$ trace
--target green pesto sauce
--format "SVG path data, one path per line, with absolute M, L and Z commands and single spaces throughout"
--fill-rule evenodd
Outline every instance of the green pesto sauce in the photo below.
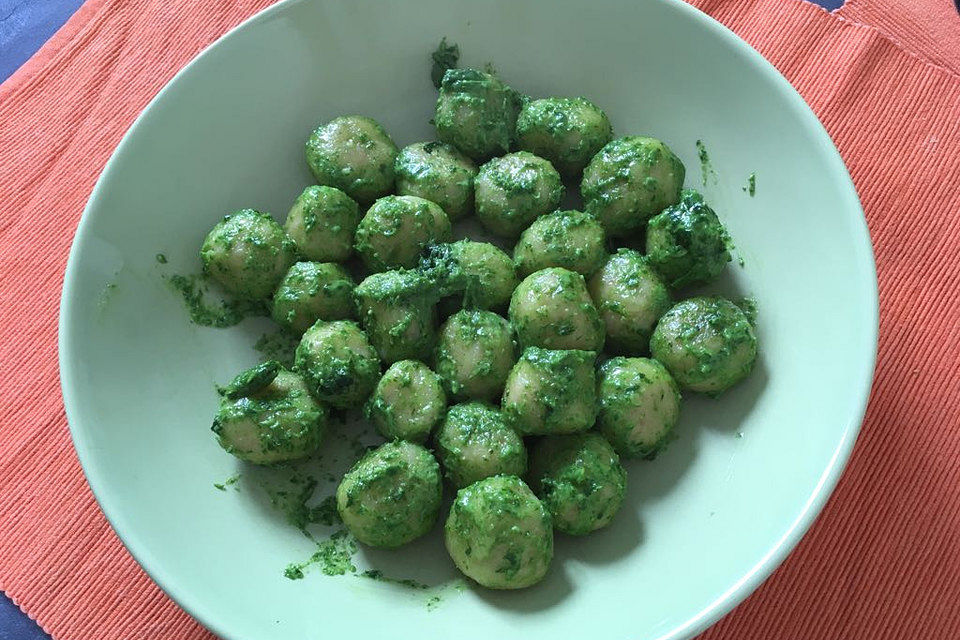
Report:
M 303 579 L 305 570 L 312 566 L 318 566 L 324 575 L 335 576 L 356 573 L 357 569 L 351 560 L 358 549 L 354 538 L 344 529 L 339 529 L 324 540 L 317 541 L 317 549 L 308 560 L 302 562 L 289 564 L 284 570 L 284 576 L 292 580 Z
M 265 315 L 266 311 L 262 303 L 253 301 L 226 299 L 215 303 L 207 300 L 208 288 L 207 282 L 203 275 L 191 274 L 187 276 L 176 274 L 169 276 L 164 276 L 165 281 L 181 296 L 193 323 L 200 326 L 219 328 L 224 328 L 234 326 L 248 317 Z
M 166 256 L 162 253 L 157 253 L 155 257 L 156 261 L 160 264 L 167 264 L 168 261 Z
M 377 569 L 369 569 L 357 574 L 360 577 L 371 579 L 381 582 L 399 585 L 418 590 L 425 590 L 430 588 L 430 585 L 411 579 L 403 579 L 395 578 L 384 575 L 382 571 Z
M 268 360 L 276 360 L 287 369 L 292 368 L 294 360 L 294 354 L 299 341 L 298 337 L 283 331 L 279 331 L 271 333 L 263 333 L 254 345 L 254 349 Z
M 239 374 L 225 387 L 218 390 L 220 394 L 230 399 L 236 399 L 256 393 L 272 382 L 280 372 L 281 364 L 273 359 L 259 364 Z
M 712 178 L 713 182 L 717 183 L 718 179 L 717 174 L 713 167 L 706 147 L 702 140 L 699 139 L 695 142 L 701 169 L 701 176 L 703 185 L 707 185 L 708 180 Z
M 758 308 L 756 299 L 752 296 L 747 296 L 737 301 L 736 304 L 744 313 L 746 315 L 747 319 L 751 326 L 756 327 L 756 323 Z
M 329 526 L 340 524 L 340 519 L 337 510 L 334 496 L 328 496 L 313 506 L 306 504 L 312 500 L 315 490 L 319 483 L 316 477 L 295 471 L 288 479 L 286 484 L 281 483 L 280 487 L 263 485 L 262 487 L 269 497 L 271 505 L 283 514 L 286 521 L 297 528 L 308 537 L 312 537 L 306 527 L 311 524 L 318 524 Z
M 754 197 L 756 192 L 756 173 L 750 173 L 747 180 L 747 184 L 742 188 L 743 191 L 749 194 L 750 197 Z
M 459 60 L 460 54 L 459 46 L 455 43 L 448 44 L 444 36 L 436 49 L 430 55 L 432 61 L 431 74 L 431 80 L 436 89 L 440 89 L 443 77 L 447 70 L 456 68 Z
M 215 488 L 221 491 L 226 491 L 228 487 L 234 486 L 238 482 L 240 478 L 240 474 L 234 474 L 226 479 L 222 482 L 212 484 Z M 235 487 L 236 491 L 240 489 Z

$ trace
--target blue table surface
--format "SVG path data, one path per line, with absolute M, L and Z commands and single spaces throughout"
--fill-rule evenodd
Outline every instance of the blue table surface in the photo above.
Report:
M 82 4 L 82 0 L 0 0 L 0 82 L 6 79 L 33 55 Z M 50 640 L 49 636 L 24 614 L 4 594 L 0 593 L 0 640 Z M 817 4 L 832 10 L 842 5 L 844 0 L 814 0 Z

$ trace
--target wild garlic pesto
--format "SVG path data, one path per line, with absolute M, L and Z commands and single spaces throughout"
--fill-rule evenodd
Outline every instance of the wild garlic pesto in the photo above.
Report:
M 472 213 L 474 206 L 474 179 L 478 170 L 476 164 L 468 157 L 451 145 L 440 142 L 419 142 L 406 147 L 399 152 L 395 161 L 396 189 L 399 195 L 417 196 L 435 203 L 442 208 L 452 222 Z
M 627 136 L 610 141 L 593 157 L 583 172 L 581 191 L 586 212 L 595 216 L 603 225 L 609 237 L 621 237 L 642 229 L 648 219 L 678 202 L 685 175 L 685 168 L 677 156 L 662 142 L 653 138 L 637 136 Z
M 647 352 L 651 334 L 658 320 L 671 307 L 671 297 L 666 286 L 640 253 L 631 249 L 621 248 L 607 260 L 605 264 L 588 280 L 588 289 L 606 329 L 606 343 L 608 352 L 632 355 L 639 355 Z
M 746 377 L 752 369 L 757 356 L 757 342 L 754 329 L 747 316 L 740 308 L 725 298 L 716 296 L 690 298 L 675 305 L 661 318 L 652 336 L 650 346 L 652 355 L 664 365 L 683 388 L 717 396 Z
M 505 419 L 509 425 L 521 435 L 539 435 L 572 433 L 586 430 L 593 426 L 596 418 L 596 378 L 594 366 L 597 355 L 594 351 L 570 350 L 551 350 L 528 346 L 510 372 L 506 382 L 501 405 Z
M 340 320 L 353 318 L 356 312 L 353 299 L 354 281 L 347 271 L 340 265 L 331 263 L 297 262 L 289 269 L 274 294 L 271 315 L 278 324 L 295 334 L 301 335 L 318 320 Z
M 548 161 L 525 151 L 521 151 L 494 158 L 481 166 L 474 183 L 476 215 L 483 226 L 491 232 L 504 237 L 516 237 L 539 216 L 554 210 L 559 205 L 564 189 L 559 173 Z
M 441 327 L 435 353 L 436 370 L 450 396 L 459 400 L 470 399 L 494 401 L 500 397 L 506 378 L 516 358 L 516 345 L 510 325 L 504 318 L 492 312 L 481 310 L 462 310 L 452 315 Z
M 353 321 L 335 321 L 329 322 L 320 320 L 305 332 L 295 352 L 295 370 L 303 376 L 312 394 L 318 399 L 338 408 L 349 408 L 359 406 L 366 400 L 380 376 L 380 359 L 364 332 Z
M 300 376 L 284 369 L 274 362 L 259 365 L 238 375 L 226 388 L 212 427 L 222 448 L 238 458 L 256 464 L 269 464 L 303 458 L 310 455 L 319 447 L 326 430 L 327 410 L 313 399 Z
M 434 427 L 442 418 L 447 406 L 447 400 L 439 376 L 421 362 L 414 360 L 402 360 L 391 365 L 380 380 L 365 406 L 365 414 L 382 436 L 389 440 L 406 440 L 421 444 L 426 442 Z
M 430 281 L 417 270 L 393 270 L 372 274 L 362 281 L 354 291 L 360 321 L 381 359 L 388 364 L 405 359 L 416 359 L 432 352 L 436 339 L 436 294 Z
M 342 262 L 353 254 L 353 236 L 360 218 L 358 204 L 341 190 L 330 186 L 313 186 L 306 187 L 296 200 L 288 213 L 283 228 L 296 245 L 301 255 L 308 260 L 320 262 Z
M 568 98 L 558 97 L 530 101 L 522 108 L 517 121 L 517 147 L 547 159 L 566 178 L 576 179 L 593 156 L 612 139 L 612 127 L 605 113 L 595 104 L 583 97 Z
M 394 162 L 399 149 L 381 125 L 371 118 L 357 115 L 339 117 L 316 129 L 307 140 L 305 152 L 308 165 L 318 184 L 338 188 L 360 204 L 366 204 L 394 191 Z
M 506 424 L 499 409 L 483 402 L 469 402 L 451 407 L 436 434 L 436 452 L 448 480 L 457 488 L 462 488 L 484 478 L 497 475 L 524 475 L 527 468 L 527 455 L 522 438 Z
M 597 421 L 597 429 L 611 444 L 621 456 L 632 458 L 654 458 L 670 441 L 679 417 L 681 395 L 677 384 L 663 365 L 655 359 L 616 357 L 607 361 L 599 368 L 598 393 L 599 411 Z
M 492 476 L 459 490 L 444 527 L 446 548 L 457 567 L 466 575 L 484 587 L 495 589 L 516 589 L 528 587 L 542 580 L 549 568 L 553 555 L 553 532 L 551 518 L 545 507 L 522 480 L 515 476 Z
M 513 261 L 501 250 L 492 244 L 467 240 L 461 240 L 456 242 L 435 245 L 429 249 L 421 260 L 420 269 L 436 282 L 440 296 L 455 297 L 457 305 L 465 309 L 485 309 L 497 311 L 505 310 L 512 294 L 518 283 Z
M 605 338 L 605 328 L 589 295 L 582 275 L 563 268 L 547 268 L 529 275 L 521 282 L 512 295 L 509 310 L 509 318 L 517 333 L 521 347 L 538 346 L 551 349 L 578 349 L 594 351 L 602 351 Z
M 592 216 L 576 210 L 566 210 L 550 213 L 539 217 L 522 233 L 514 251 L 514 261 L 518 274 L 522 277 L 549 267 L 562 267 L 589 276 L 601 267 L 607 256 L 603 226 Z
M 415 196 L 395 196 L 391 195 L 379 199 L 371 206 L 358 225 L 355 236 L 355 249 L 368 269 L 373 272 L 396 268 L 412 269 L 416 266 L 424 248 L 435 243 L 447 242 L 450 238 L 451 226 L 448 217 L 437 204 Z
M 731 258 L 730 251 L 731 242 L 726 230 L 713 210 L 705 203 L 701 194 L 691 189 L 683 189 L 679 204 L 669 207 L 649 220 L 647 224 L 646 251 L 648 262 L 661 276 L 668 286 L 674 289 L 691 285 L 708 283 L 717 278 Z
M 517 116 L 522 105 L 522 97 L 494 75 L 477 69 L 451 69 L 446 70 L 442 80 L 434 120 L 439 140 L 452 145 L 475 161 L 482 161 L 508 152 L 514 140 Z
M 438 517 L 442 495 L 442 485 L 439 465 L 431 453 L 420 445 L 400 440 L 386 443 L 367 453 L 344 476 L 336 491 L 337 509 L 344 524 L 360 542 L 369 546 L 391 548 L 403 545 L 425 534 L 432 528 Z
M 271 216 L 252 209 L 244 209 L 224 217 L 209 233 L 201 246 L 200 253 L 204 273 L 220 285 L 225 291 L 239 299 L 252 300 L 269 300 L 285 272 L 295 262 L 296 250 L 294 243 Z
M 621 507 L 626 489 L 626 473 L 615 451 L 603 436 L 592 431 L 578 434 L 548 436 L 539 440 L 532 449 L 530 468 L 531 487 L 551 514 L 554 528 L 567 534 L 582 536 L 608 525 Z

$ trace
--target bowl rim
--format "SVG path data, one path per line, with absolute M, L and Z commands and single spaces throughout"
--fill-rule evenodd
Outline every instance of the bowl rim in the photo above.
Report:
M 715 599 L 681 624 L 658 636 L 655 640 L 686 640 L 702 632 L 728 613 L 761 585 L 795 547 L 819 515 L 843 473 L 863 422 L 870 396 L 875 368 L 879 327 L 879 295 L 875 260 L 867 223 L 856 189 L 840 154 L 821 122 L 797 91 L 775 67 L 747 42 L 714 18 L 682 0 L 658 0 L 662 4 L 713 33 L 725 45 L 743 54 L 749 63 L 790 98 L 790 106 L 801 120 L 808 123 L 810 130 L 826 153 L 829 171 L 837 176 L 847 189 L 843 208 L 859 212 L 855 246 L 852 252 L 871 277 L 863 284 L 872 303 L 864 312 L 872 350 L 865 356 L 857 378 L 850 384 L 861 400 L 848 417 L 838 444 L 809 497 L 784 533 L 748 571 Z M 247 18 L 206 46 L 172 77 L 148 103 L 126 131 L 101 172 L 82 213 L 68 257 L 62 290 L 58 328 L 58 357 L 62 397 L 72 441 L 85 476 L 98 504 L 118 538 L 140 566 L 161 590 L 193 618 L 217 636 L 239 640 L 220 620 L 191 595 L 179 589 L 176 577 L 168 573 L 154 558 L 121 511 L 110 501 L 108 483 L 92 460 L 91 446 L 81 423 L 78 396 L 75 391 L 76 367 L 67 357 L 72 349 L 70 327 L 73 323 L 73 293 L 78 276 L 78 253 L 89 233 L 91 213 L 140 125 L 172 86 L 224 40 L 249 29 L 308 0 L 281 0 Z

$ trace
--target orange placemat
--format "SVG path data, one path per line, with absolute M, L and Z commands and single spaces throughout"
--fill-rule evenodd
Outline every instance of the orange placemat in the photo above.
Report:
M 956 640 L 960 624 L 960 301 L 960 77 L 956 72 L 960 46 L 956 28 L 937 27 L 933 38 L 891 6 L 910 6 L 911 15 L 941 15 L 949 0 L 855 1 L 838 17 L 799 0 L 694 0 L 697 5 L 741 34 L 785 74 L 820 116 L 846 160 L 863 201 L 873 239 L 880 278 L 881 330 L 876 381 L 864 428 L 848 468 L 822 516 L 783 566 L 747 601 L 703 636 L 709 640 L 880 639 Z M 269 1 L 90 0 L 25 67 L 0 87 L 0 515 L 0 587 L 58 640 L 198 639 L 211 637 L 152 583 L 118 542 L 93 500 L 71 446 L 62 407 L 56 363 L 56 324 L 62 275 L 73 232 L 96 177 L 129 124 L 161 86 L 200 49 Z

